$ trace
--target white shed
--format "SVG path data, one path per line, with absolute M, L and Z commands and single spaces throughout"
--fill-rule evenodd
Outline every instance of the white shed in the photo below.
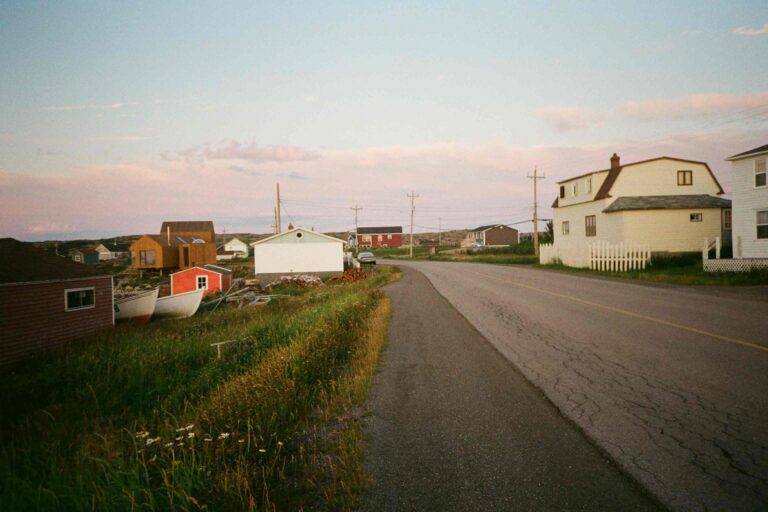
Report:
M 264 239 L 251 244 L 253 250 L 255 274 L 260 277 L 267 278 L 274 276 L 293 274 L 316 274 L 341 273 L 344 269 L 344 241 L 339 239 L 299 227 Z
M 231 251 L 235 252 L 237 257 L 247 257 L 249 253 L 248 245 L 237 238 L 233 238 L 224 244 L 223 250 L 227 251 Z

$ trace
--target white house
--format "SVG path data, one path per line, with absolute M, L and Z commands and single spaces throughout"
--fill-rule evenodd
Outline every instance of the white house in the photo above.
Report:
M 719 197 L 724 191 L 706 163 L 678 158 L 662 157 L 622 165 L 618 156 L 614 154 L 609 168 L 588 173 L 559 182 L 558 197 L 553 205 L 554 250 L 566 247 L 573 248 L 585 247 L 596 241 L 611 243 L 632 242 L 648 247 L 653 253 L 701 252 L 705 238 L 723 237 L 730 228 L 730 200 Z
M 767 176 L 768 144 L 742 153 L 737 154 L 726 159 L 731 162 L 733 173 L 732 183 L 733 191 L 732 197 L 733 205 L 733 254 L 735 258 L 768 258 L 768 193 Z
M 299 227 L 274 235 L 251 244 L 253 252 L 255 273 L 257 277 L 265 280 L 284 275 L 297 274 L 324 274 L 341 273 L 344 269 L 344 251 L 345 241 Z
M 232 251 L 236 257 L 247 257 L 249 253 L 249 246 L 237 238 L 233 238 L 226 243 L 225 243 L 223 247 L 225 251 Z
M 99 261 L 110 260 L 121 258 L 128 258 L 130 255 L 128 244 L 108 243 L 102 243 L 95 247 L 95 249 L 99 254 Z

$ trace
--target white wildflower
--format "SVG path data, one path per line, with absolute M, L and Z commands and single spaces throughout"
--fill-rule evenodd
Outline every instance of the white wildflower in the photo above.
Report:
M 205 437 L 204 440 L 206 442 L 211 442 L 213 439 L 210 437 Z
M 176 429 L 176 432 L 182 432 L 191 430 L 194 428 L 194 424 L 190 424 L 186 426 Z
M 277 444 L 279 446 L 283 446 L 283 442 L 278 441 Z
M 146 444 L 147 446 L 152 444 L 156 442 L 159 442 L 161 438 L 159 437 L 155 437 L 157 438 L 149 438 L 146 440 Z
M 219 439 L 223 440 L 228 438 L 230 437 L 230 433 L 226 433 L 226 432 L 224 433 L 220 433 L 219 438 Z
M 239 442 L 237 443 L 241 443 L 241 444 L 245 442 L 243 439 L 241 439 L 237 441 Z
M 173 446 L 174 443 L 173 442 L 172 442 L 165 443 L 164 447 L 169 447 Z
M 144 438 L 148 437 L 150 435 L 149 432 L 143 431 L 139 432 L 138 431 L 135 435 L 136 437 L 141 439 Z
M 259 449 L 259 452 L 262 453 L 266 453 L 266 450 L 262 448 L 263 449 Z
M 187 434 L 188 438 L 190 438 L 191 439 L 195 437 L 195 433 L 191 432 Z

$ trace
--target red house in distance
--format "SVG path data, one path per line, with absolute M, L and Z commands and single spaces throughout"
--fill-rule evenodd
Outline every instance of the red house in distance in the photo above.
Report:
M 203 297 L 222 291 L 227 291 L 231 287 L 232 281 L 232 271 L 228 269 L 214 265 L 206 265 L 202 267 L 193 267 L 174 273 L 170 275 L 171 283 L 171 295 L 175 295 L 200 289 L 205 289 Z
M 357 231 L 357 248 L 394 248 L 402 246 L 402 226 L 388 226 L 386 227 L 360 227 Z

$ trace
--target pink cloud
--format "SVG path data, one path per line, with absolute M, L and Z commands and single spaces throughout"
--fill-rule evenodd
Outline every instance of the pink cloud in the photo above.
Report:
M 754 28 L 747 26 L 736 27 L 733 31 L 734 34 L 744 36 L 755 36 L 768 35 L 768 22 L 759 28 Z
M 300 147 L 279 145 L 269 146 L 258 146 L 255 142 L 243 143 L 233 140 L 216 146 L 206 145 L 189 148 L 178 152 L 178 157 L 188 160 L 206 161 L 215 160 L 241 160 L 257 164 L 267 162 L 289 162 L 308 161 L 318 159 L 320 155 Z
M 579 129 L 591 128 L 602 124 L 605 118 L 604 114 L 585 107 L 559 107 L 551 106 L 536 109 L 536 114 L 544 120 L 554 125 L 560 131 L 569 131 Z
M 750 95 L 710 94 L 693 95 L 677 98 L 640 101 L 629 101 L 619 106 L 618 110 L 623 114 L 630 117 L 652 119 L 690 114 L 699 114 L 733 112 L 748 110 L 754 110 L 758 113 L 768 117 L 768 92 L 763 92 Z
M 326 231 L 349 229 L 354 221 L 349 206 L 362 205 L 360 225 L 392 224 L 406 226 L 409 220 L 408 192 L 414 190 L 421 196 L 416 202 L 416 226 L 436 226 L 440 217 L 444 228 L 468 227 L 495 222 L 511 222 L 530 219 L 533 200 L 530 180 L 525 177 L 536 166 L 547 178 L 539 183 L 540 217 L 551 218 L 549 206 L 556 195 L 556 181 L 609 166 L 610 155 L 616 151 L 625 163 L 665 155 L 707 161 L 727 188 L 730 181 L 730 165 L 723 158 L 764 143 L 768 130 L 731 130 L 713 132 L 685 133 L 655 141 L 628 141 L 591 145 L 525 146 L 496 144 L 478 145 L 442 144 L 376 147 L 363 149 L 322 151 L 314 160 L 296 160 L 288 167 L 279 160 L 261 161 L 255 174 L 227 159 L 211 159 L 205 166 L 183 160 L 156 160 L 117 165 L 84 167 L 71 174 L 36 176 L 0 171 L 0 234 L 29 240 L 60 237 L 62 229 L 70 229 L 69 237 L 155 233 L 163 220 L 212 219 L 218 231 L 269 232 L 274 203 L 275 183 L 280 181 L 285 220 Z

